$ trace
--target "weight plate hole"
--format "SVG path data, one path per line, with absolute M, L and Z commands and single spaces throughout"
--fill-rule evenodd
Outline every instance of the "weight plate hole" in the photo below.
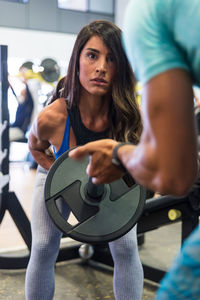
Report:
M 58 210 L 61 215 L 70 225 L 74 226 L 79 224 L 80 223 L 75 216 L 72 211 L 71 212 L 69 207 L 62 197 L 60 197 L 56 199 L 55 202 Z

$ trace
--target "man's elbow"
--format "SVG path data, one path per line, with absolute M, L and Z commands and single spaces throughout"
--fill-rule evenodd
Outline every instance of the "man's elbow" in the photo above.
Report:
M 186 196 L 189 192 L 191 188 L 193 183 L 180 180 L 175 180 L 172 182 L 162 183 L 158 188 L 161 194 L 168 195 L 173 195 L 179 197 Z
M 178 196 L 179 197 L 187 195 L 190 192 L 191 188 L 195 181 L 196 177 L 196 172 L 191 172 L 190 175 L 187 171 L 187 174 L 182 174 L 178 176 L 176 174 L 174 177 L 172 173 L 170 176 L 164 176 L 157 181 L 157 189 L 161 194 Z

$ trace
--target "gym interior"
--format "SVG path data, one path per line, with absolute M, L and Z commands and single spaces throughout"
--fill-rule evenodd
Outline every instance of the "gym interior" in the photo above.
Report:
M 0 123 L 1 128 L 0 151 L 0 164 L 1 168 L 0 179 L 1 194 L 0 201 L 0 300 L 7 300 L 11 299 L 20 300 L 25 299 L 25 274 L 30 255 L 31 243 L 31 233 L 30 222 L 32 203 L 32 197 L 37 166 L 29 152 L 28 143 L 28 136 L 30 127 L 34 119 L 43 108 L 55 89 L 59 79 L 65 75 L 72 50 L 77 34 L 84 25 L 95 19 L 104 19 L 112 22 L 120 27 L 123 23 L 123 13 L 129 0 L 91 0 L 87 1 L 43 0 L 0 0 L 0 100 L 1 104 Z M 142 299 L 153 300 L 161 280 L 177 254 L 184 240 L 193 230 L 199 222 L 199 208 L 196 204 L 199 196 L 199 187 L 186 197 L 175 198 L 171 196 L 148 192 L 144 195 L 141 189 L 137 197 L 144 203 L 137 227 L 137 233 L 139 252 L 143 267 L 145 280 Z M 107 299 L 114 300 L 113 285 L 113 261 L 105 241 L 94 243 L 90 239 L 88 244 L 63 234 L 59 253 L 55 266 L 55 300 L 68 299 L 72 300 L 85 299 L 89 300 L 100 299 Z M 34 90 L 32 98 L 33 102 L 32 114 L 23 136 L 9 139 L 9 125 L 15 121 L 18 103 L 24 84 L 22 80 L 23 75 L 30 83 L 30 90 Z M 194 86 L 194 107 L 197 119 L 200 114 L 198 103 L 200 99 L 200 91 Z M 22 66 L 26 66 L 28 70 L 25 75 L 19 71 Z M 138 99 L 140 100 L 142 89 L 138 82 Z M 71 215 L 71 224 L 76 221 Z

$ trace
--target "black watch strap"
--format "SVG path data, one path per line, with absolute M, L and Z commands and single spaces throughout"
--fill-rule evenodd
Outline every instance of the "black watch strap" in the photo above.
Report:
M 123 146 L 126 145 L 130 144 L 128 145 L 132 144 L 127 142 L 121 142 L 123 143 L 119 143 L 114 147 L 112 157 L 112 164 L 113 164 L 122 170 L 122 171 L 127 172 L 126 168 L 123 165 L 117 155 L 118 149 Z

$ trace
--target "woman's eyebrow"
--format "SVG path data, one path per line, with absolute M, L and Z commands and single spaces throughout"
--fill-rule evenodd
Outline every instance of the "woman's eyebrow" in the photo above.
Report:
M 86 50 L 93 51 L 99 53 L 100 51 L 94 48 L 86 48 Z
M 92 52 L 100 53 L 100 51 L 94 48 L 87 48 L 84 50 L 89 51 L 94 51 Z M 108 52 L 107 55 L 112 55 L 112 52 Z

